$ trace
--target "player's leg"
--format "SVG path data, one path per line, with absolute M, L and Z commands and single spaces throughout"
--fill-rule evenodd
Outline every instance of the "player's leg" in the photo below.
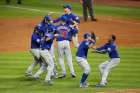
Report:
M 101 64 L 99 66 L 100 73 L 101 77 L 102 77 L 104 70 L 108 63 L 108 61 L 106 61 Z
M 26 73 L 25 71 L 26 76 L 32 76 L 32 71 L 34 67 L 38 64 L 38 59 L 34 57 L 34 62 L 27 68 Z
M 72 56 L 70 46 L 69 41 L 67 41 L 65 42 L 66 46 L 64 51 L 66 56 L 67 62 L 67 64 L 70 70 L 72 77 L 76 77 L 73 65 L 72 60 Z
M 103 73 L 101 83 L 105 83 L 107 80 L 108 75 L 111 69 L 115 67 L 119 64 L 120 60 L 119 58 L 113 58 L 115 59 L 111 59 L 106 66 Z
M 64 47 L 64 42 L 62 41 L 60 42 L 58 42 L 58 60 L 62 70 L 62 77 L 65 77 L 66 75 L 66 71 L 64 61 L 64 50 L 63 45 Z M 60 77 L 61 79 L 61 76 Z
M 50 51 L 49 51 L 53 58 L 54 63 L 54 67 L 52 75 L 55 77 L 53 78 L 58 78 L 57 63 L 56 62 L 54 47 L 54 42 L 51 47 Z
M 77 48 L 79 47 L 78 36 L 78 34 L 76 33 L 72 36 L 72 40 L 74 44 L 74 47 Z
M 77 57 L 77 60 L 79 65 L 84 71 L 80 82 L 80 86 L 81 88 L 88 87 L 87 80 L 87 78 L 90 72 L 90 67 L 86 59 Z
M 40 69 L 35 73 L 33 77 L 37 80 L 39 79 L 41 74 L 46 70 L 47 66 L 47 64 L 43 62 L 42 63 Z
M 41 56 L 45 61 L 47 64 L 48 65 L 47 70 L 48 71 L 45 79 L 45 82 L 49 83 L 47 84 L 52 84 L 51 79 L 52 74 L 54 66 L 53 58 L 52 57 L 48 50 L 44 50 L 42 51 L 41 52 Z
M 27 76 L 32 76 L 32 71 L 37 64 L 41 62 L 40 57 L 40 53 L 39 49 L 31 49 L 30 51 L 34 59 L 33 63 L 27 68 L 26 72 L 25 72 Z

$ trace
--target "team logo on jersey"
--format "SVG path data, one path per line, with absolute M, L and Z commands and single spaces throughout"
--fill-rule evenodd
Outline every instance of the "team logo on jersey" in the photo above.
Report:
M 109 51 L 111 51 L 111 48 L 106 49 Z
M 68 37 L 69 28 L 65 26 L 61 26 L 57 28 L 58 33 L 59 31 L 60 36 L 66 39 L 67 35 Z
M 89 45 L 89 42 L 84 43 L 87 45 Z

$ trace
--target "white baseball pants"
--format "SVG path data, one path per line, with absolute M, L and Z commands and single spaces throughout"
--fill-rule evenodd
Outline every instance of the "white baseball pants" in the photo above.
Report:
M 66 75 L 66 71 L 64 63 L 64 53 L 66 55 L 67 63 L 68 66 L 70 70 L 71 74 L 75 74 L 72 61 L 72 56 L 69 42 L 68 40 L 64 40 L 62 41 L 58 41 L 58 60 L 62 70 L 62 74 L 65 75 Z
M 87 61 L 87 59 L 80 57 L 76 57 L 78 65 L 83 69 L 85 74 L 89 74 L 90 72 L 90 67 Z
M 109 73 L 111 69 L 117 66 L 120 62 L 120 58 L 113 58 L 109 60 L 104 62 L 105 63 L 100 64 L 99 67 L 101 75 L 101 83 L 103 83 L 103 84 L 107 82 L 107 78 Z
M 32 74 L 32 71 L 34 67 L 38 64 L 40 64 L 41 67 L 41 63 L 42 63 L 40 59 L 40 49 L 31 49 L 30 52 L 32 55 L 34 59 L 33 63 L 27 68 L 26 73 Z
M 47 81 L 51 80 L 51 78 L 53 71 L 54 67 L 54 63 L 53 58 L 49 51 L 46 49 L 44 50 L 40 50 L 40 53 L 41 57 L 47 65 L 47 70 L 48 72 L 46 76 L 45 81 Z

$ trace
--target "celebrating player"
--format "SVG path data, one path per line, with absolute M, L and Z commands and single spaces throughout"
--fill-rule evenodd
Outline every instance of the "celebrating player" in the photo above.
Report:
M 97 48 L 92 52 L 99 53 L 108 53 L 108 54 L 110 58 L 108 61 L 106 61 L 103 63 L 99 65 L 99 69 L 101 74 L 101 82 L 95 86 L 99 87 L 103 87 L 106 86 L 107 82 L 107 78 L 109 73 L 111 69 L 117 66 L 120 62 L 120 58 L 118 52 L 117 47 L 115 43 L 116 37 L 115 35 L 110 35 L 107 43 L 99 48 Z
M 48 72 L 46 76 L 45 81 L 47 84 L 51 85 L 54 83 L 51 81 L 51 77 L 53 72 L 54 67 L 54 63 L 53 58 L 50 52 L 49 51 L 51 48 L 52 42 L 53 44 L 54 35 L 50 33 L 45 33 L 44 40 L 42 42 L 41 46 L 40 55 L 43 61 L 43 63 L 44 61 L 47 66 L 47 70 Z M 34 76 L 34 78 L 38 79 L 40 75 L 40 73 L 41 75 L 43 71 L 44 73 L 44 66 L 42 66 L 37 72 Z
M 44 35 L 44 33 L 48 33 L 55 34 L 56 32 L 56 26 L 52 24 L 52 18 L 49 16 L 45 16 L 40 24 L 38 25 L 42 31 L 42 35 Z M 54 62 L 56 62 L 56 60 L 54 50 L 54 42 L 51 46 L 51 49 L 49 51 L 51 54 L 53 58 Z M 58 78 L 57 68 L 57 64 L 55 63 L 54 69 L 52 75 L 53 73 L 54 78 Z
M 90 67 L 87 61 L 87 56 L 89 47 L 90 48 L 92 48 L 95 43 L 95 40 L 92 39 L 93 35 L 92 37 L 93 34 L 89 33 L 85 33 L 83 37 L 84 37 L 84 40 L 80 43 L 80 47 L 79 45 L 76 55 L 76 58 L 79 65 L 83 70 L 84 68 L 84 70 L 80 83 L 80 87 L 83 88 L 88 87 L 87 78 L 90 72 Z M 95 37 L 95 34 L 94 35 Z
M 41 30 L 37 27 L 39 26 L 35 26 L 34 31 L 32 34 L 31 41 L 31 50 L 30 51 L 34 58 L 34 62 L 29 66 L 25 74 L 27 75 L 25 76 L 30 76 L 28 77 L 32 76 L 32 71 L 34 67 L 38 64 L 42 65 L 40 64 L 43 64 L 41 62 L 40 55 L 40 51 L 41 37 Z
M 67 19 L 66 24 L 72 27 L 73 27 L 72 35 L 72 39 L 75 47 L 77 48 L 79 46 L 78 39 L 78 34 L 77 36 L 78 32 L 78 25 L 80 22 L 80 21 L 79 17 L 72 13 L 72 6 L 68 4 L 63 6 L 64 10 L 64 12 L 65 14 L 58 18 L 53 21 L 54 23 L 59 22 L 62 20 L 63 16 L 65 16 L 68 20 Z
M 76 77 L 75 72 L 73 66 L 72 60 L 72 56 L 71 52 L 70 45 L 71 31 L 69 27 L 66 23 L 67 19 L 64 15 L 62 18 L 61 16 L 61 21 L 60 25 L 57 26 L 57 31 L 58 37 L 57 35 L 58 49 L 58 60 L 62 70 L 62 76 L 58 77 L 60 78 L 64 78 L 66 75 L 66 71 L 64 63 L 64 53 L 66 56 L 68 66 L 70 69 L 71 75 L 72 77 Z

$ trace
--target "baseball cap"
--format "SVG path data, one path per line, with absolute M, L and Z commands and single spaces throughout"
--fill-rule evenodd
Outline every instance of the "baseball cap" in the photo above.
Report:
M 47 21 L 51 21 L 51 17 L 50 16 L 46 16 L 43 18 Z
M 63 6 L 63 8 L 67 8 L 71 10 L 72 8 L 73 7 L 69 4 L 67 4 Z
M 83 36 L 85 39 L 89 37 L 91 37 L 91 33 L 85 33 Z

